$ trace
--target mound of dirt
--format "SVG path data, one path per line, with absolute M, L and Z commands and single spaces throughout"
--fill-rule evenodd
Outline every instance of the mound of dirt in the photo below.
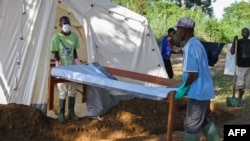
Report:
M 106 139 L 111 140 L 126 138 L 128 140 L 136 137 L 138 138 L 133 140 L 139 140 L 138 137 L 147 136 L 151 137 L 154 136 L 160 136 L 164 141 L 167 125 L 168 104 L 165 102 L 154 101 L 145 99 L 132 99 L 134 100 L 124 101 L 109 110 L 106 114 L 102 116 L 102 120 L 92 120 L 86 117 L 80 118 L 80 121 L 73 121 L 69 120 L 65 123 L 61 123 L 57 120 L 46 116 L 39 110 L 20 104 L 14 104 L 0 105 L 0 138 L 7 141 L 14 140 L 26 140 L 33 141 L 46 140 L 56 141 L 81 140 L 85 141 L 90 140 Z M 176 105 L 177 109 L 174 118 L 174 122 L 173 131 L 183 131 L 183 122 L 185 115 L 185 101 L 178 101 Z M 221 109 L 217 109 L 211 113 L 211 118 L 215 120 L 216 124 L 221 124 L 233 119 L 234 115 L 227 111 Z

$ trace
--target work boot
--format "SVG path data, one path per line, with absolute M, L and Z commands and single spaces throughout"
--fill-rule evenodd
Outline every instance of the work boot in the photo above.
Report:
M 207 140 L 208 141 L 220 141 L 220 137 L 216 127 L 214 123 L 212 122 L 202 127 L 202 130 Z
M 59 99 L 59 112 L 58 117 L 59 121 L 63 123 L 63 122 L 67 121 L 65 119 L 64 113 L 65 115 L 65 107 L 66 99 Z
M 199 133 L 197 134 L 193 134 L 185 133 L 185 141 L 200 141 L 200 134 Z
M 69 102 L 68 100 L 69 104 L 68 102 L 69 116 L 68 115 L 69 119 L 72 119 L 76 121 L 78 120 L 78 118 L 75 114 L 74 110 L 75 102 L 75 97 L 69 97 Z

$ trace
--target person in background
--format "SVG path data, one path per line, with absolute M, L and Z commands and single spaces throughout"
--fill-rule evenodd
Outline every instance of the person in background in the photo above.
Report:
M 71 25 L 69 17 L 65 16 L 62 16 L 59 21 L 59 25 L 62 29 L 61 32 L 57 33 L 53 36 L 51 44 L 50 49 L 54 55 L 55 63 L 56 66 L 65 65 L 71 65 L 75 64 L 77 65 L 81 64 L 78 58 L 76 49 L 80 48 L 79 44 L 78 35 L 70 30 Z M 67 95 L 68 97 L 68 110 L 69 112 L 67 117 L 76 121 L 78 120 L 78 118 L 75 114 L 74 110 L 76 94 L 77 94 L 77 84 L 74 82 L 68 82 L 66 83 L 58 83 L 57 86 L 59 93 L 59 111 L 58 118 L 60 122 L 65 122 L 65 106 Z
M 242 39 L 238 39 L 238 36 L 235 36 L 233 42 L 232 46 L 230 50 L 231 54 L 234 55 L 236 51 L 236 41 L 237 43 L 237 52 L 236 56 L 237 74 L 236 85 L 239 90 L 238 95 L 239 101 L 240 99 L 240 105 L 242 106 L 246 104 L 242 101 L 242 98 L 244 94 L 246 88 L 249 87 L 250 81 L 250 40 L 248 39 L 249 37 L 249 29 L 247 28 L 243 28 L 241 34 L 243 38 Z
M 180 50 L 174 50 L 173 47 L 175 45 L 177 45 L 175 40 L 174 39 L 174 38 L 176 34 L 176 32 L 174 28 L 169 28 L 168 30 L 168 34 L 162 38 L 161 45 L 161 53 L 164 63 L 167 73 L 169 78 L 172 79 L 174 75 L 174 73 L 172 67 L 171 58 L 170 58 L 172 53 L 182 53 L 182 52 L 181 48 Z
M 207 54 L 205 49 L 201 43 L 194 35 L 195 22 L 192 18 L 188 17 L 184 17 L 179 19 L 177 23 L 177 38 L 181 41 L 185 41 L 183 53 L 182 68 L 183 73 L 182 80 L 182 84 L 178 88 L 176 92 L 175 97 L 177 100 L 182 98 L 185 95 L 187 95 L 187 107 L 186 116 L 184 121 L 185 137 L 185 141 L 200 141 L 200 131 L 202 130 L 207 140 L 208 141 L 219 141 L 220 139 L 217 129 L 213 121 L 208 117 L 210 110 L 210 99 L 216 98 L 214 92 L 212 76 L 211 76 L 208 63 Z

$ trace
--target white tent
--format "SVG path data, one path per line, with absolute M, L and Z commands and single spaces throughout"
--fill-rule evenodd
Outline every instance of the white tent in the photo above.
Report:
M 0 0 L 0 24 L 1 30 L 0 39 L 1 43 L 0 62 L 0 104 L 16 103 L 23 104 L 38 108 L 43 111 L 47 111 L 47 101 L 49 66 L 52 56 L 49 48 L 51 39 L 54 33 L 61 29 L 54 27 L 58 26 L 60 16 L 65 15 L 70 17 L 74 31 L 76 31 L 81 39 L 81 49 L 77 51 L 81 60 L 88 63 L 97 62 L 104 66 L 106 66 L 139 72 L 167 78 L 168 77 L 165 70 L 158 46 L 146 18 L 127 9 L 111 2 L 108 0 L 63 0 L 59 1 L 55 0 Z

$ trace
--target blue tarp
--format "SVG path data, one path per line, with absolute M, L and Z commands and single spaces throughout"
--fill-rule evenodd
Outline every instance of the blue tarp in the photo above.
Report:
M 225 45 L 225 43 L 219 43 L 209 42 L 201 41 L 201 42 L 206 50 L 208 58 L 208 62 L 209 66 L 213 66 L 217 63 L 219 56 L 220 52 L 221 54 L 222 49 Z
M 88 85 L 87 98 L 86 104 L 88 111 L 88 117 L 97 117 L 103 114 L 110 108 L 118 104 L 120 100 L 128 100 L 134 97 L 149 99 L 159 101 L 167 100 L 166 99 L 170 91 L 177 90 L 177 86 L 154 86 L 156 87 L 149 86 L 145 86 L 141 84 L 138 84 L 121 81 L 117 79 L 111 74 L 106 71 L 104 67 L 101 66 L 97 63 L 94 63 L 86 65 L 82 64 L 83 65 L 72 65 L 53 67 L 50 74 L 54 77 L 58 77 L 64 79 Z M 116 92 L 119 94 L 110 94 L 110 90 L 114 93 Z
M 173 90 L 176 90 L 178 88 L 164 87 L 155 87 L 147 86 L 125 82 L 110 78 L 93 64 L 88 64 L 90 65 L 72 65 L 53 67 L 51 71 L 51 75 L 55 77 L 57 77 L 76 82 L 90 85 L 102 88 L 109 90 L 115 90 L 128 94 L 132 94 L 136 96 L 137 97 L 145 98 L 154 100 L 158 100 L 158 101 L 166 99 L 169 92 Z

